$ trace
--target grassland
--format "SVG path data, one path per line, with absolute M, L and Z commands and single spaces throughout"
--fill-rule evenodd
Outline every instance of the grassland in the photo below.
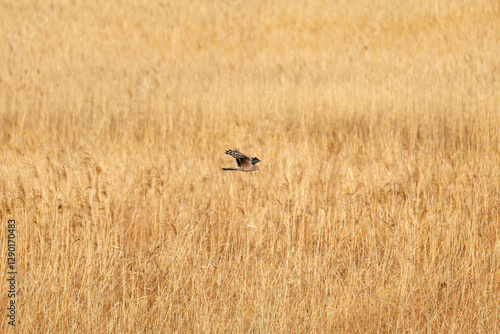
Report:
M 61 333 L 277 332 L 500 333 L 500 4 L 496 1 L 422 1 L 417 4 L 395 1 L 195 1 L 189 2 L 93 1 L 58 1 L 5 1 L 0 4 L 0 244 L 2 316 L 7 308 L 7 220 L 17 220 L 17 321 L 15 330 L 1 316 L 0 332 Z M 259 173 L 221 172 L 222 167 L 236 164 L 224 151 L 230 147 L 262 159 Z

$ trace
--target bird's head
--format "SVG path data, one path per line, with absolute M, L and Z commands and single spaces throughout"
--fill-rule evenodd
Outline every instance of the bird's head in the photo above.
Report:
M 252 165 L 254 165 L 260 162 L 260 160 L 258 158 L 254 157 L 252 157 L 252 162 L 251 160 Z

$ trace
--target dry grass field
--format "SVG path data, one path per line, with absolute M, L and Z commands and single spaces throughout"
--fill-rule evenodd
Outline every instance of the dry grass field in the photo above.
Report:
M 26 0 L 0 2 L 0 260 L 1 332 L 38 333 L 462 333 L 499 333 L 500 323 L 500 2 L 492 0 L 449 1 L 327 0 L 272 1 L 254 0 L 176 1 L 134 1 Z M 16 327 L 8 325 L 7 222 L 16 219 Z M 221 167 L 235 166 L 235 160 L 223 152 L 233 148 L 261 159 L 259 173 L 222 172 Z

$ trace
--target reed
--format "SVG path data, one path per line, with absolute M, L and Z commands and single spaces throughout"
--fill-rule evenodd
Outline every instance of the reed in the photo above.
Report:
M 500 257 L 500 120 L 498 23 L 500 8 L 496 1 L 422 1 L 417 5 L 396 1 L 201 1 L 183 2 L 99 1 L 21 1 L 3 2 L 0 32 L 0 263 L 7 264 L 7 220 L 17 219 L 18 296 L 17 333 L 77 332 L 96 333 L 243 332 L 364 332 L 499 333 Z M 220 168 L 235 164 L 224 150 L 233 148 L 260 159 L 260 171 L 252 173 L 224 173 Z M 7 280 L 1 279 L 1 309 L 7 308 Z M 3 316 L 0 327 L 4 333 L 12 330 Z

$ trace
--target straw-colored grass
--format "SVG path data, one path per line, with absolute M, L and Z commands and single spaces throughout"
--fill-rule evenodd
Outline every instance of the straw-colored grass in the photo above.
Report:
M 498 1 L 367 1 L 239 1 L 31 1 L 2 1 L 0 29 L 0 261 L 5 271 L 0 286 L 2 315 L 7 306 L 7 220 L 15 217 L 17 224 L 17 333 L 220 333 L 276 332 L 289 333 L 324 332 L 494 333 L 500 331 L 500 6 Z M 236 161 L 223 153 L 230 147 L 261 159 L 259 173 L 222 172 L 221 167 L 234 166 Z M 1 316 L 0 331 L 13 330 Z

